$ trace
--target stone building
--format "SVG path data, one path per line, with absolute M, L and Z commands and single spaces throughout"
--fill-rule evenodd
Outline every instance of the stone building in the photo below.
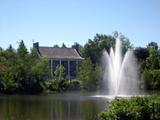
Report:
M 80 61 L 84 59 L 79 55 L 79 54 L 76 49 L 72 48 L 59 48 L 49 47 L 39 46 L 39 43 L 38 42 L 33 44 L 33 47 L 36 48 L 38 55 L 41 56 L 46 57 L 48 59 L 51 71 L 51 76 L 54 77 L 54 72 L 56 68 L 56 67 L 61 65 L 64 66 L 65 70 L 65 77 L 66 75 L 69 79 L 73 79 L 76 75 L 76 72 L 78 68 Z

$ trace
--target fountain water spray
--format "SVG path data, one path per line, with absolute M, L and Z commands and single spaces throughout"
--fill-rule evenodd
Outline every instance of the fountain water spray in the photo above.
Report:
M 103 69 L 104 67 L 103 74 L 103 79 L 108 88 L 107 90 L 110 95 L 116 95 L 114 96 L 121 95 L 137 95 L 139 90 L 138 83 L 138 78 L 139 80 L 138 73 L 138 68 L 137 64 L 136 59 L 134 56 L 133 50 L 129 49 L 128 50 L 125 54 L 123 58 L 122 55 L 122 41 L 120 40 L 120 36 L 116 39 L 116 43 L 114 51 L 113 48 L 110 48 L 110 53 L 108 53 L 105 49 L 103 52 Z

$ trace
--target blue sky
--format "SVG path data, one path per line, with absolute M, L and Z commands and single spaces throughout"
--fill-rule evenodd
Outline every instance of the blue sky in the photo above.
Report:
M 160 46 L 160 0 L 0 0 L 0 47 L 7 48 L 11 43 L 15 49 L 17 48 L 19 40 L 23 39 L 27 47 L 31 49 L 33 41 L 35 42 L 39 41 L 40 45 L 47 46 L 52 46 L 55 44 L 61 45 L 63 42 L 69 46 L 75 42 L 77 42 L 83 45 L 87 42 L 89 38 L 93 38 L 96 33 L 111 35 L 115 30 L 120 32 L 129 38 L 131 43 L 135 46 L 145 46 L 151 41 L 156 41 Z

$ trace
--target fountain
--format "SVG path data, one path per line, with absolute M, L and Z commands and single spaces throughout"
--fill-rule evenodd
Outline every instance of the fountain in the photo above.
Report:
M 133 50 L 132 49 L 128 49 L 128 51 L 124 54 L 126 55 L 122 55 L 122 43 L 120 39 L 120 37 L 119 36 L 116 40 L 116 42 L 115 49 L 111 48 L 109 54 L 105 49 L 103 52 L 102 62 L 104 63 L 102 64 L 103 70 L 103 80 L 108 92 L 108 95 L 119 96 L 123 96 L 138 95 L 139 91 L 138 82 L 138 68 L 137 64 L 136 59 L 134 56 Z

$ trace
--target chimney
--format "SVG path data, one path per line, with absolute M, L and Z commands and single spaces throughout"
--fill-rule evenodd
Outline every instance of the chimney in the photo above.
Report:
M 36 48 L 34 49 L 39 50 L 39 42 L 35 42 L 37 43 L 33 43 L 33 48 Z

